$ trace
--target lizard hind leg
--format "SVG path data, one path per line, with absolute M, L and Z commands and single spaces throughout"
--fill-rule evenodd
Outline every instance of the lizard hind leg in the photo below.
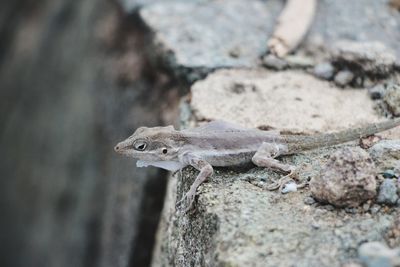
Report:
M 256 166 L 268 168 L 278 170 L 287 173 L 287 175 L 280 178 L 278 182 L 273 184 L 266 189 L 271 190 L 275 190 L 279 188 L 281 192 L 285 184 L 293 180 L 291 178 L 295 173 L 297 167 L 287 164 L 285 164 L 274 158 L 287 152 L 287 146 L 279 144 L 269 143 L 264 142 L 254 155 L 252 161 Z

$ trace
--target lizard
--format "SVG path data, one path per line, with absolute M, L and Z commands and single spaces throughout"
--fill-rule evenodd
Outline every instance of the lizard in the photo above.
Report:
M 114 150 L 119 154 L 138 159 L 137 166 L 142 167 L 153 166 L 175 172 L 189 165 L 197 169 L 199 173 L 187 192 L 176 205 L 186 204 L 185 212 L 192 208 L 197 188 L 209 177 L 213 174 L 213 166 L 218 167 L 231 166 L 252 163 L 257 166 L 273 169 L 288 174 L 282 178 L 289 177 L 295 172 L 296 167 L 279 161 L 276 157 L 299 153 L 309 150 L 340 144 L 369 136 L 395 127 L 400 125 L 400 117 L 382 122 L 369 124 L 363 127 L 352 128 L 334 133 L 324 133 L 312 135 L 283 135 L 276 131 L 266 131 L 243 127 L 223 121 L 213 121 L 196 128 L 180 130 L 175 130 L 173 126 L 157 127 L 140 127 L 129 137 L 115 146 Z M 280 186 L 272 188 L 276 189 Z

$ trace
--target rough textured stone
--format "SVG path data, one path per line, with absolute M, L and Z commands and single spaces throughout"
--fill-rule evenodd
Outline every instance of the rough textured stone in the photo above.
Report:
M 334 63 L 340 66 L 346 66 L 353 71 L 365 74 L 369 74 L 383 76 L 387 76 L 392 72 L 396 58 L 395 54 L 383 44 L 379 42 L 359 42 L 344 40 L 342 41 L 338 41 L 334 43 L 331 49 L 332 59 Z
M 400 249 L 390 249 L 384 244 L 380 242 L 368 242 L 364 243 L 359 247 L 358 252 L 360 260 L 368 267 L 385 267 L 400 266 Z
M 254 66 L 255 59 L 266 52 L 266 41 L 274 28 L 276 19 L 282 9 L 283 1 L 261 1 L 254 6 L 255 0 L 247 1 L 173 1 L 147 0 L 120 0 L 127 10 L 143 6 L 142 17 L 145 22 L 156 35 L 155 43 L 164 46 L 158 51 L 172 69 L 172 70 L 190 80 L 198 79 L 214 69 L 226 66 Z M 326 0 L 318 2 L 316 15 L 305 43 L 315 39 L 321 39 L 324 44 L 333 43 L 341 39 L 354 40 L 358 42 L 370 42 L 379 41 L 395 51 L 399 59 L 400 49 L 398 45 L 400 41 L 400 34 L 398 30 L 400 23 L 399 15 L 389 8 L 386 0 L 349 1 L 345 0 L 331 1 Z M 179 28 L 184 30 L 175 31 Z
M 160 54 L 172 70 L 190 80 L 198 79 L 210 71 L 221 67 L 251 67 L 257 65 L 260 56 L 267 52 L 267 41 L 273 29 L 275 18 L 278 16 L 283 3 L 279 1 L 270 1 L 262 2 L 258 0 L 243 1 L 239 0 L 231 1 L 209 1 L 205 3 L 181 2 L 162 2 L 145 7 L 140 12 L 141 17 L 154 33 L 154 42 L 158 48 Z
M 337 73 L 334 78 L 334 82 L 338 85 L 343 87 L 349 84 L 353 81 L 354 77 L 354 74 L 350 71 L 346 70 L 342 70 Z
M 387 87 L 386 88 L 383 100 L 386 105 L 389 112 L 395 116 L 400 116 L 400 85 L 398 84 L 389 83 Z
M 302 132 L 333 131 L 346 128 L 352 125 L 377 121 L 378 119 L 373 108 L 373 103 L 369 98 L 366 91 L 356 90 L 343 90 L 334 86 L 328 82 L 320 80 L 311 75 L 295 71 L 275 72 L 270 72 L 266 70 L 220 70 L 210 75 L 204 80 L 196 82 L 192 87 L 191 106 L 197 119 L 202 120 L 211 120 L 222 119 L 250 127 L 256 127 L 265 126 L 280 129 L 289 129 Z M 238 86 L 242 90 L 237 90 Z
M 266 176 L 268 180 L 275 175 L 271 172 L 259 169 L 237 172 L 222 169 L 216 171 L 215 175 L 199 188 L 195 212 L 186 215 L 176 213 L 174 209 L 175 202 L 190 185 L 197 173 L 193 168 L 185 168 L 181 178 L 178 173 L 172 177 L 169 193 L 158 233 L 158 244 L 152 266 L 317 266 L 340 266 L 349 260 L 357 257 L 356 252 L 359 244 L 366 241 L 381 240 L 381 233 L 390 226 L 395 214 L 384 214 L 378 218 L 373 218 L 368 214 L 352 214 L 340 213 L 303 204 L 303 199 L 310 193 L 302 190 L 295 193 L 285 194 L 263 190 L 248 183 L 243 177 L 250 176 Z
M 351 148 L 345 148 L 333 154 L 319 176 L 314 177 L 310 183 L 310 189 L 313 197 L 323 202 L 327 202 L 336 206 L 341 207 L 349 206 L 354 207 L 359 205 L 369 199 L 372 199 L 376 194 L 376 182 L 375 178 L 376 174 L 375 166 L 367 152 L 359 148 L 349 149 Z
M 379 188 L 379 192 L 377 198 L 377 203 L 384 204 L 392 205 L 396 204 L 397 200 L 398 200 L 397 189 L 396 180 L 394 179 L 385 179 L 382 183 Z
M 374 145 L 368 150 L 372 158 L 375 161 L 381 173 L 388 169 L 392 169 L 399 165 L 400 159 L 400 138 L 395 140 L 383 140 L 379 142 Z
M 383 240 L 382 234 L 391 226 L 392 222 L 400 213 L 394 208 L 390 212 L 380 213 L 381 206 L 377 205 L 374 215 L 361 209 L 352 209 L 350 214 L 329 205 L 322 206 L 314 202 L 307 187 L 290 194 L 282 194 L 261 189 L 263 186 L 254 186 L 251 179 L 258 180 L 262 183 L 271 183 L 282 176 L 272 171 L 264 168 L 239 169 L 216 168 L 213 176 L 198 188 L 195 205 L 196 209 L 187 215 L 175 212 L 175 204 L 188 189 L 199 172 L 188 166 L 181 174 L 177 173 L 171 177 L 162 219 L 158 230 L 157 241 L 152 266 L 314 266 L 342 266 L 346 263 L 354 262 L 357 257 L 357 249 L 361 243 L 370 241 Z M 307 152 L 291 157 L 282 157 L 285 162 L 295 165 L 310 164 L 298 178 L 314 177 L 320 171 L 323 164 L 336 148 L 331 147 Z M 368 164 L 357 163 L 355 165 L 360 172 L 369 171 Z M 191 117 L 186 107 L 184 112 L 185 126 L 190 125 L 194 121 L 188 121 Z M 359 161 L 370 161 L 364 151 Z M 185 102 L 184 106 L 190 105 Z
M 369 42 L 378 41 L 383 43 L 387 47 L 395 51 L 398 59 L 400 56 L 400 30 L 400 16 L 393 9 L 389 8 L 387 0 L 367 0 L 359 1 L 337 0 L 334 1 L 324 0 L 318 2 L 316 15 L 308 35 L 310 40 L 317 37 L 322 39 L 325 44 L 333 43 L 341 39 L 354 40 L 360 42 Z

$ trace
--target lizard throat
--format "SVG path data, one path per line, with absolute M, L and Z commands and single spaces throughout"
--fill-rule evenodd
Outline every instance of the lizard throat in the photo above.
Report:
M 152 166 L 160 168 L 171 171 L 174 171 L 172 172 L 179 170 L 185 166 L 181 163 L 177 161 L 152 161 L 138 160 L 136 164 L 137 167 L 145 167 Z

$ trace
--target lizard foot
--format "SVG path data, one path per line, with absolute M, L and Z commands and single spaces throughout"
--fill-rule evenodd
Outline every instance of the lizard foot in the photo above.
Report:
M 279 189 L 280 192 L 284 194 L 286 193 L 298 191 L 297 190 L 305 187 L 308 183 L 308 181 L 305 181 L 299 184 L 296 183 L 295 180 L 298 180 L 299 176 L 299 172 L 298 174 L 299 169 L 293 166 L 290 166 L 290 173 L 282 177 L 276 182 L 271 185 L 266 187 L 266 189 L 271 191 Z
M 176 204 L 176 209 L 185 213 L 189 212 L 193 207 L 196 192 L 194 191 L 193 193 L 190 189 Z
M 285 188 L 286 184 L 290 184 L 294 183 L 293 177 L 294 178 L 298 176 L 297 172 L 297 168 L 295 166 L 287 165 L 287 170 L 284 171 L 290 172 L 288 174 L 282 177 L 276 182 L 266 187 L 267 190 L 271 191 L 279 189 L 280 192 L 286 192 Z

